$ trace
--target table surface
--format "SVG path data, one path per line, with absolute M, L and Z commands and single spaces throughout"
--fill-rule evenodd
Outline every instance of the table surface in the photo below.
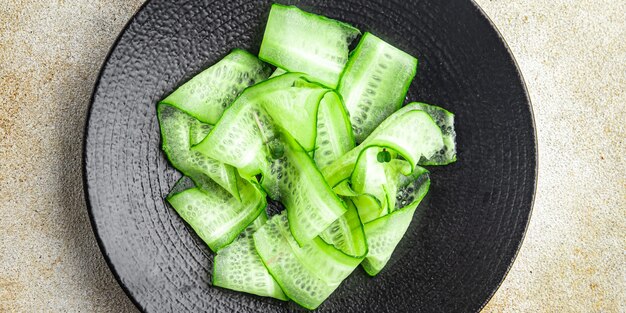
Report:
M 549 0 L 507 1 L 479 0 L 479 4 L 498 27 L 516 57 L 528 87 L 535 115 L 539 148 L 539 174 L 536 199 L 527 235 L 515 263 L 501 287 L 485 308 L 484 312 L 626 312 L 626 306 L 626 135 L 626 0 Z M 45 0 L 2 0 L 0 9 L 0 312 L 56 311 L 91 312 L 136 312 L 135 308 L 114 279 L 98 248 L 88 219 L 82 187 L 81 168 L 82 135 L 91 91 L 106 53 L 125 24 L 141 4 L 142 0 L 53 1 Z

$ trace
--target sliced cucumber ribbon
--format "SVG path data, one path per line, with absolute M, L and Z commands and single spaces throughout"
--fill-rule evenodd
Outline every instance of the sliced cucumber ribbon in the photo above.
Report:
M 366 31 L 356 48 L 351 54 L 348 62 L 344 70 L 337 90 L 343 97 L 350 116 L 351 123 L 357 142 L 361 142 L 386 118 L 402 106 L 410 84 L 416 74 L 418 62 L 416 58 L 396 48 L 370 33 Z
M 183 181 L 178 184 L 166 199 L 175 210 L 213 251 L 217 251 L 230 243 L 253 221 L 262 213 L 266 206 L 265 194 L 259 186 L 243 179 L 239 178 L 238 183 L 241 199 L 237 199 L 214 183 L 209 192 Z
M 336 88 L 340 76 L 348 59 L 349 47 L 350 42 L 360 34 L 359 30 L 347 24 L 318 15 L 309 13 L 292 6 L 273 4 L 268 19 L 259 53 L 259 58 L 273 65 L 291 72 L 302 72 L 307 74 L 317 81 L 331 88 Z

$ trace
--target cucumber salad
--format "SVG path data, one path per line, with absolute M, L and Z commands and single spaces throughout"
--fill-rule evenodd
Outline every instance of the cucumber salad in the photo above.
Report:
M 445 165 L 456 161 L 454 115 L 442 108 L 424 103 L 413 102 L 403 105 L 410 84 L 416 74 L 418 60 L 369 32 L 363 33 L 351 25 L 284 5 L 275 4 L 271 7 L 258 57 L 238 48 L 178 88 L 157 104 L 157 110 L 162 140 L 162 148 L 170 163 L 184 175 L 165 199 L 215 254 L 212 285 L 281 300 L 292 300 L 307 309 L 316 309 L 360 265 L 372 277 L 384 268 L 407 229 L 420 202 L 428 191 L 431 182 L 424 166 Z M 270 215 L 266 209 L 270 200 L 282 203 L 284 211 Z M 356 48 L 350 52 L 350 44 L 358 38 Z

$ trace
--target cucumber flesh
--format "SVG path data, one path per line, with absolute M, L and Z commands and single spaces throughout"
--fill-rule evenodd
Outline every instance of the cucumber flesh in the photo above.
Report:
M 265 266 L 287 296 L 295 302 L 308 309 L 314 310 L 326 299 L 355 268 L 361 259 L 348 257 L 332 247 L 322 242 L 319 238 L 302 247 L 297 244 L 289 231 L 288 220 L 284 213 L 273 217 L 253 235 L 255 247 Z M 322 262 L 324 266 L 315 266 L 318 262 Z M 321 270 L 326 267 L 334 270 Z
M 273 73 L 272 73 L 268 79 L 271 78 L 282 75 L 283 74 L 287 73 L 287 71 L 281 68 L 277 67 Z
M 357 258 L 365 256 L 367 253 L 367 246 L 362 224 L 358 214 L 357 209 L 350 199 L 345 199 L 347 207 L 347 211 L 319 235 L 326 243 L 331 244 L 337 249 L 350 256 L 357 257 Z
M 262 185 L 271 197 L 282 202 L 286 208 L 290 224 L 291 232 L 298 243 L 302 245 L 316 237 L 334 221 L 346 211 L 345 207 L 341 201 L 327 184 L 309 156 L 291 137 L 284 133 L 282 138 L 284 153 L 283 157 L 273 160 L 268 169 L 264 171 Z
M 368 138 L 359 145 L 342 156 L 329 165 L 322 169 L 322 173 L 329 184 L 333 186 L 344 180 L 349 178 L 353 171 L 356 162 L 362 151 L 369 147 L 376 146 L 388 148 L 395 151 L 410 163 L 412 167 L 416 166 L 421 158 L 429 159 L 444 147 L 442 132 L 430 116 L 415 105 L 410 106 L 402 108 L 390 116 L 377 127 Z
M 241 202 L 214 183 L 211 189 L 205 191 L 197 187 L 188 189 L 169 195 L 166 199 L 175 210 L 213 251 L 217 251 L 234 240 L 243 229 L 258 217 L 266 205 L 265 193 L 255 184 L 240 178 L 238 182 L 238 188 L 240 192 Z
M 351 176 L 352 188 L 358 194 L 368 194 L 374 196 L 381 203 L 383 211 L 387 212 L 388 203 L 387 202 L 384 187 L 387 183 L 387 173 L 386 168 L 388 163 L 381 163 L 378 159 L 378 154 L 387 152 L 386 149 L 377 147 L 370 147 L 362 152 L 357 161 Z
M 415 103 L 416 106 L 430 115 L 442 131 L 443 137 L 444 147 L 426 161 L 420 163 L 420 165 L 446 165 L 456 161 L 456 145 L 455 141 L 456 137 L 456 133 L 454 127 L 454 114 L 440 107 L 423 103 Z
M 212 181 L 216 183 L 238 199 L 239 195 L 235 168 L 203 155 L 195 151 L 191 150 L 191 145 L 198 136 L 199 130 L 208 127 L 200 125 L 198 120 L 172 106 L 162 103 L 157 106 L 157 113 L 160 126 L 162 141 L 162 148 L 171 164 L 185 175 L 190 177 L 199 187 L 209 191 L 213 190 Z
M 334 185 L 333 190 L 337 195 L 347 197 L 355 197 L 360 195 L 354 191 L 350 185 L 349 179 L 347 179 L 342 181 L 335 186 Z
M 366 222 L 370 220 L 381 216 L 390 212 L 395 207 L 395 198 L 398 180 L 398 175 L 411 173 L 411 167 L 409 163 L 403 160 L 395 159 L 396 155 L 395 151 L 382 147 L 372 146 L 363 151 L 357 161 L 353 172 L 351 176 L 352 186 L 354 190 L 357 194 L 368 194 L 373 196 L 379 201 L 382 206 L 377 217 L 370 214 L 366 217 L 362 217 Z M 377 211 L 378 207 L 369 208 L 359 206 L 359 212 L 364 212 L 372 213 Z M 386 161 L 380 159 L 386 152 L 390 160 Z
M 394 150 L 403 157 L 413 166 L 417 165 L 421 158 L 429 159 L 444 147 L 442 132 L 430 116 L 425 111 L 408 111 L 400 117 L 392 124 L 372 137 L 369 137 L 363 142 L 366 147 L 373 146 L 379 146 L 388 147 Z
M 195 76 L 161 101 L 176 107 L 203 122 L 211 124 L 216 124 L 223 112 L 245 88 L 266 79 L 270 74 L 271 68 L 252 54 L 240 49 L 234 49 L 231 53 L 215 64 Z
M 349 113 L 356 142 L 361 142 L 386 118 L 401 107 L 411 82 L 417 71 L 417 59 L 410 55 L 396 48 L 370 33 L 366 32 L 361 39 L 358 45 L 351 55 L 341 78 L 338 89 L 343 97 Z
M 220 250 L 215 256 L 212 283 L 216 286 L 233 290 L 245 292 L 261 296 L 271 297 L 285 301 L 288 300 L 278 284 L 268 272 L 256 251 L 252 235 L 268 221 L 266 212 L 261 212 L 260 216 L 242 232 L 235 241 Z
M 369 194 L 362 194 L 355 197 L 350 198 L 354 205 L 357 209 L 360 219 L 364 224 L 387 214 L 389 210 L 383 204 L 376 196 Z
M 417 207 L 427 192 L 430 185 L 430 181 L 426 171 L 420 168 L 416 168 L 414 172 L 408 177 L 400 178 L 399 186 L 400 188 L 397 194 L 397 205 L 407 204 L 389 214 L 367 223 L 363 226 L 366 237 L 369 250 L 368 254 L 362 264 L 362 266 L 369 275 L 374 276 L 382 270 L 389 260 L 395 248 L 402 238 L 409 226 L 415 211 Z
M 360 34 L 359 30 L 347 24 L 321 16 L 303 11 L 293 6 L 287 6 L 273 3 L 267 22 L 259 53 L 259 58 L 271 64 L 291 72 L 299 72 L 306 73 L 321 83 L 331 88 L 336 88 L 341 74 L 348 59 L 349 47 L 350 42 Z
M 317 121 L 316 150 L 315 148 L 314 159 L 318 168 L 322 168 L 328 165 L 355 147 L 355 143 L 346 109 L 342 102 L 341 97 L 335 92 L 326 93 L 319 105 Z
M 321 101 L 328 92 L 328 90 L 317 85 L 310 85 L 301 87 L 295 86 L 268 94 L 263 101 L 263 107 L 278 125 L 284 129 L 299 142 L 306 151 L 313 151 L 315 147 L 317 132 L 317 122 L 318 110 Z

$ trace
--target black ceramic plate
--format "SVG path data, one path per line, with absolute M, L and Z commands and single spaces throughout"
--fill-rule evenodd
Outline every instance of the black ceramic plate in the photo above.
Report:
M 504 41 L 482 11 L 472 1 L 402 0 L 347 1 L 312 0 L 296 2 L 301 8 L 351 23 L 363 31 L 370 31 L 420 59 L 418 74 L 409 91 L 408 99 L 440 105 L 456 113 L 458 149 L 458 162 L 453 165 L 432 169 L 432 185 L 423 216 L 416 218 L 388 265 L 380 275 L 370 279 L 360 268 L 320 307 L 320 311 L 345 312 L 470 312 L 479 310 L 496 290 L 510 267 L 521 243 L 531 211 L 536 179 L 536 148 L 532 112 L 522 78 Z M 163 199 L 180 175 L 169 165 L 160 149 L 160 137 L 155 110 L 156 102 L 179 85 L 235 48 L 242 47 L 254 53 L 258 51 L 271 1 L 232 0 L 228 1 L 185 1 L 153 0 L 144 5 L 122 33 L 105 63 L 93 95 L 85 142 L 84 163 L 85 186 L 92 222 L 104 255 L 120 283 L 138 307 L 148 312 L 218 311 L 223 312 L 279 312 L 299 309 L 296 305 L 210 286 L 212 255 Z

